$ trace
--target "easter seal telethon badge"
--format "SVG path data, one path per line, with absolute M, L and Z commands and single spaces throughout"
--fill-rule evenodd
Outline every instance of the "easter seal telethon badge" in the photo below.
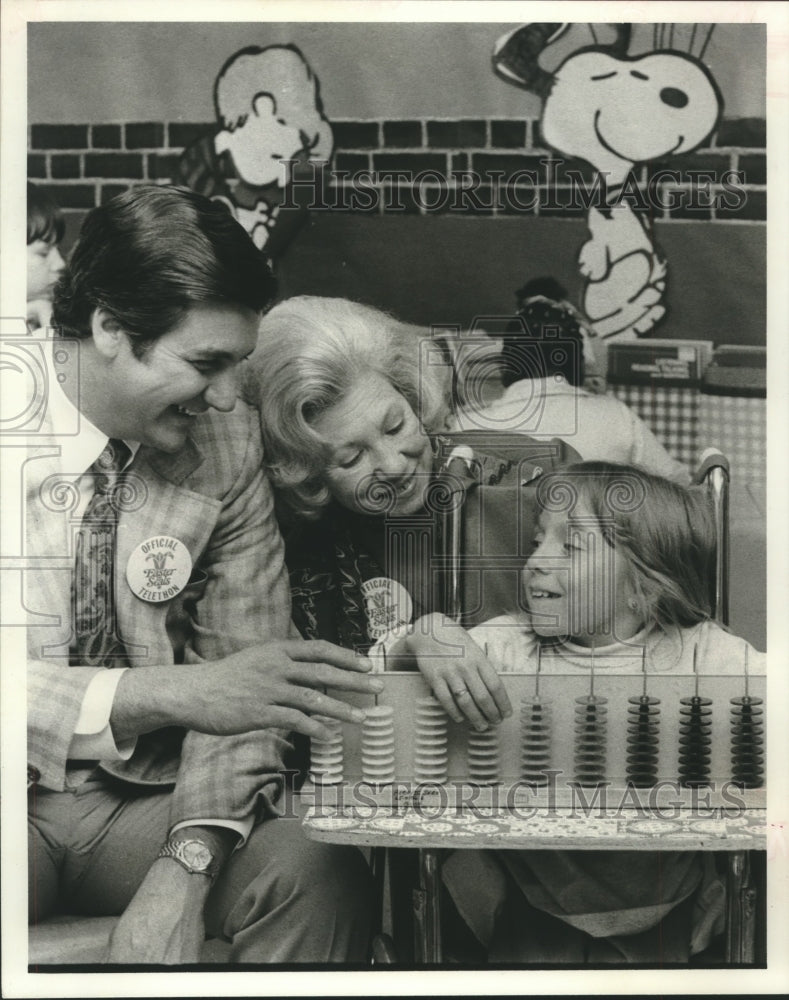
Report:
M 136 547 L 129 558 L 126 569 L 126 579 L 131 590 L 139 598 L 145 601 L 156 603 L 167 601 L 178 595 L 185 587 L 190 577 L 192 569 L 192 558 L 185 544 L 175 537 L 164 535 L 159 535 L 148 539 Z
M 413 611 L 412 599 L 405 587 L 397 581 L 386 577 L 375 577 L 362 582 L 361 589 L 365 604 L 368 632 L 374 642 L 399 625 L 410 623 Z

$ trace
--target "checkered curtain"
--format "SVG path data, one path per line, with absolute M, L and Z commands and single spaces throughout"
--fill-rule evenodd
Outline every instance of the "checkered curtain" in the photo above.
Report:
M 672 456 L 692 469 L 698 465 L 701 453 L 707 448 L 716 447 L 729 459 L 732 481 L 762 485 L 766 479 L 766 399 L 706 394 L 691 388 L 638 385 L 612 385 L 609 391 L 633 409 L 659 439 Z

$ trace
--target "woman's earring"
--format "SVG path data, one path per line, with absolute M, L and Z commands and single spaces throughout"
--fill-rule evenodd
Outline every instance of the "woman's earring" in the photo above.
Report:
M 627 600 L 627 604 L 630 610 L 634 611 L 638 611 L 639 606 L 636 598 L 632 597 Z

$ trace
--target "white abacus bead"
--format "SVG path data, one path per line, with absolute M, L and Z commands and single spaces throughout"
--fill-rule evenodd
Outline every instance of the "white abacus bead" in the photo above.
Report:
M 416 715 L 430 716 L 438 718 L 443 718 L 446 714 L 443 708 L 437 699 L 432 696 L 427 696 L 416 700 Z
M 437 700 L 431 696 L 416 700 L 416 721 L 414 767 L 414 776 L 417 781 L 428 781 L 442 783 L 447 780 L 447 715 Z
M 389 783 L 394 780 L 395 770 L 394 710 L 392 706 L 384 706 L 378 705 L 366 710 L 366 717 L 362 725 L 361 758 L 363 779 L 373 784 Z
M 311 744 L 311 752 L 310 775 L 313 783 L 323 785 L 341 784 L 343 780 L 343 764 L 344 758 L 342 721 L 323 717 L 320 722 L 331 732 L 329 740 L 320 740 L 312 739 Z
M 467 757 L 470 780 L 478 784 L 496 784 L 499 780 L 499 731 L 497 727 L 492 727 L 483 732 L 469 731 Z

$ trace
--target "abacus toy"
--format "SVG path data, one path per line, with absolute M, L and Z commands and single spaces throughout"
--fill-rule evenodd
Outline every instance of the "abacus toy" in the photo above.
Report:
M 746 674 L 697 674 L 613 672 L 610 668 L 585 674 L 500 673 L 514 710 L 511 716 L 483 733 L 449 719 L 418 672 L 383 672 L 384 691 L 375 698 L 342 696 L 369 711 L 362 725 L 339 724 L 330 744 L 313 744 L 313 784 L 340 786 L 365 786 L 365 794 L 386 802 L 405 795 L 439 796 L 448 804 L 470 801 L 503 805 L 559 805 L 580 801 L 604 801 L 609 807 L 651 808 L 675 802 L 678 807 L 763 807 L 765 803 L 763 706 L 765 678 Z

